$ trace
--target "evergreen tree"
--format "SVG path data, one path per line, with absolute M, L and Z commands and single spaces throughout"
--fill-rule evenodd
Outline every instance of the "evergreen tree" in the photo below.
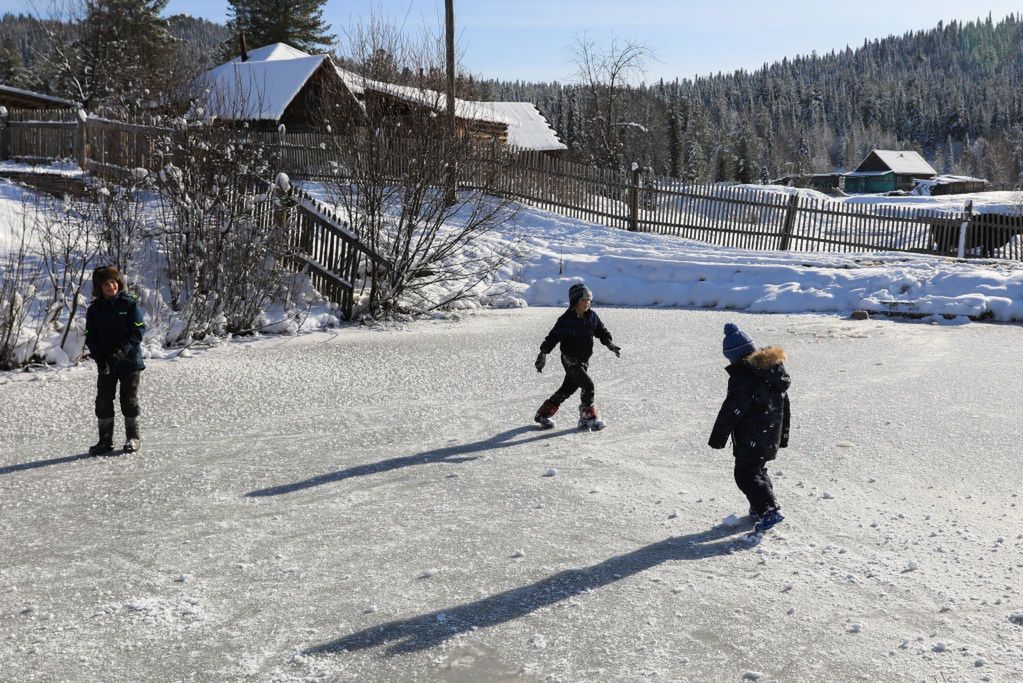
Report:
M 322 16 L 325 0 L 228 0 L 230 18 L 228 24 L 236 42 L 238 32 L 245 32 L 248 46 L 255 48 L 278 42 L 285 43 L 303 51 L 316 52 L 331 46 L 335 37 L 329 33 L 330 25 L 325 23 Z M 237 55 L 237 42 L 236 46 L 233 55 Z
M 682 176 L 683 164 L 684 144 L 682 134 L 682 124 L 677 110 L 673 106 L 669 111 L 668 117 L 669 129 L 669 150 L 668 173 L 671 177 L 678 178 Z
M 10 38 L 5 38 L 0 49 L 0 83 L 16 87 L 20 87 L 26 84 L 28 73 L 24 65 L 20 52 L 16 47 Z
M 79 101 L 87 108 L 102 104 L 125 110 L 137 110 L 146 106 L 155 91 L 166 92 L 170 86 L 171 60 L 171 38 L 166 20 L 160 16 L 168 0 L 86 0 L 83 19 L 77 29 L 77 36 L 68 46 L 50 45 L 60 54 L 53 77 L 58 93 Z

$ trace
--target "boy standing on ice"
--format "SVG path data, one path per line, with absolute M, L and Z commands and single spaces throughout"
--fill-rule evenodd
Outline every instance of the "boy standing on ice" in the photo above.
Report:
M 97 456 L 113 452 L 114 412 L 113 400 L 119 383 L 121 412 L 125 420 L 126 441 L 122 450 L 128 453 L 136 451 L 140 448 L 138 391 L 141 372 L 145 367 L 140 348 L 145 329 L 142 310 L 136 300 L 125 291 L 124 279 L 114 266 L 96 268 L 93 273 L 93 300 L 86 312 L 86 346 L 97 364 L 98 375 L 95 411 L 98 421 L 99 441 L 89 449 L 90 455 Z
M 597 338 L 610 350 L 620 357 L 620 347 L 613 344 L 611 335 L 591 307 L 592 293 L 583 283 L 576 283 L 569 288 L 569 308 L 559 318 L 542 343 L 535 364 L 537 371 L 542 372 L 546 362 L 546 356 L 560 343 L 561 359 L 566 375 L 561 387 L 539 407 L 534 419 L 543 428 L 547 429 L 555 427 L 553 417 L 562 403 L 570 397 L 577 389 L 581 389 L 579 427 L 599 430 L 605 426 L 594 405 L 595 387 L 587 372 L 589 360 L 593 351 L 593 337 Z
M 731 435 L 735 460 L 734 479 L 749 501 L 750 515 L 756 519 L 755 533 L 761 533 L 783 521 L 766 466 L 767 462 L 774 459 L 779 448 L 786 448 L 789 442 L 790 406 L 787 393 L 791 380 L 784 366 L 785 353 L 779 346 L 756 349 L 751 338 L 731 322 L 724 326 L 723 352 L 730 363 L 726 369 L 729 376 L 727 395 L 720 409 L 709 440 L 709 445 L 716 449 L 723 449 Z

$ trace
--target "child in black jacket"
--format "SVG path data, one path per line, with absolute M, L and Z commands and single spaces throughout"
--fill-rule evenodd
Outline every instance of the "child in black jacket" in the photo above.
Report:
M 775 458 L 778 450 L 788 446 L 790 419 L 790 405 L 787 393 L 791 380 L 784 366 L 785 352 L 779 347 L 756 349 L 751 338 L 731 322 L 724 327 L 723 353 L 731 363 L 726 369 L 729 375 L 727 395 L 720 409 L 708 443 L 714 449 L 724 449 L 731 435 L 735 462 L 734 476 L 736 483 L 749 501 L 751 514 L 756 520 L 755 531 L 760 534 L 783 520 L 766 467 L 767 462 Z
M 145 367 L 142 356 L 141 345 L 145 329 L 142 310 L 136 300 L 125 291 L 124 279 L 115 267 L 98 267 L 93 273 L 93 300 L 86 312 L 86 345 L 98 368 L 97 394 L 95 402 L 95 412 L 98 421 L 99 441 L 89 449 L 90 455 L 102 455 L 113 451 L 114 413 L 113 401 L 119 384 L 121 412 L 125 420 L 126 440 L 123 451 L 131 453 L 140 448 L 138 391 L 141 373 Z
M 599 430 L 605 426 L 594 405 L 595 387 L 587 372 L 593 349 L 593 337 L 597 338 L 610 350 L 620 357 L 620 348 L 613 343 L 611 335 L 595 312 L 591 309 L 592 293 L 583 283 L 576 283 L 569 290 L 569 309 L 559 317 L 554 326 L 542 343 L 535 364 L 537 371 L 542 372 L 546 362 L 546 356 L 560 343 L 561 359 L 566 375 L 561 387 L 539 407 L 534 419 L 544 429 L 555 427 L 553 417 L 562 403 L 570 397 L 577 389 L 581 389 L 579 427 Z

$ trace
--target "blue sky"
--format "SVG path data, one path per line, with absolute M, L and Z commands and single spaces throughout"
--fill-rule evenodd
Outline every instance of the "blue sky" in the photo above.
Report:
M 658 56 L 647 68 L 647 80 L 685 78 L 741 68 L 751 70 L 782 58 L 860 46 L 864 40 L 934 27 L 939 21 L 968 20 L 992 14 L 995 21 L 1013 12 L 1023 12 L 1020 0 L 858 0 L 854 3 L 835 3 L 822 0 L 732 0 L 728 2 L 685 0 L 454 0 L 464 69 L 480 76 L 527 80 L 570 80 L 573 70 L 567 49 L 582 32 L 597 43 L 606 43 L 613 33 L 620 39 L 639 42 L 653 49 Z M 443 16 L 443 0 L 327 0 L 324 16 L 342 41 L 347 28 L 375 13 L 418 34 L 424 24 L 438 30 Z M 225 20 L 227 0 L 169 0 L 167 13 L 185 13 L 217 21 Z M 28 11 L 25 0 L 0 0 L 0 11 Z

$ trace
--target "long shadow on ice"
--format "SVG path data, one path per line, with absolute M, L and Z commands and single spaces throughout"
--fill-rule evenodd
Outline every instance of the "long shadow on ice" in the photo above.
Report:
M 415 454 L 352 467 L 335 472 L 320 475 L 301 481 L 252 491 L 246 494 L 247 497 L 265 497 L 291 493 L 317 486 L 352 478 L 385 472 L 410 466 L 435 463 L 447 463 L 456 464 L 477 459 L 482 456 L 466 457 L 455 457 L 496 449 L 522 445 L 579 431 L 575 429 L 552 432 L 546 431 L 532 437 L 513 441 L 514 437 L 527 432 L 536 432 L 537 428 L 532 426 L 522 426 L 498 434 L 476 442 L 426 451 Z
M 0 476 L 10 474 L 15 472 L 39 468 L 48 466 L 61 464 L 89 458 L 88 454 L 76 454 L 44 460 L 40 460 L 0 467 Z
M 306 649 L 305 654 L 332 654 L 389 645 L 386 652 L 391 655 L 420 651 L 433 647 L 458 634 L 496 625 L 520 618 L 541 608 L 607 585 L 666 562 L 686 560 L 698 560 L 727 554 L 750 546 L 737 539 L 729 538 L 740 532 L 740 528 L 718 525 L 706 531 L 667 539 L 609 559 L 590 567 L 566 570 L 530 585 L 513 589 L 470 603 L 368 628 L 350 635 Z

